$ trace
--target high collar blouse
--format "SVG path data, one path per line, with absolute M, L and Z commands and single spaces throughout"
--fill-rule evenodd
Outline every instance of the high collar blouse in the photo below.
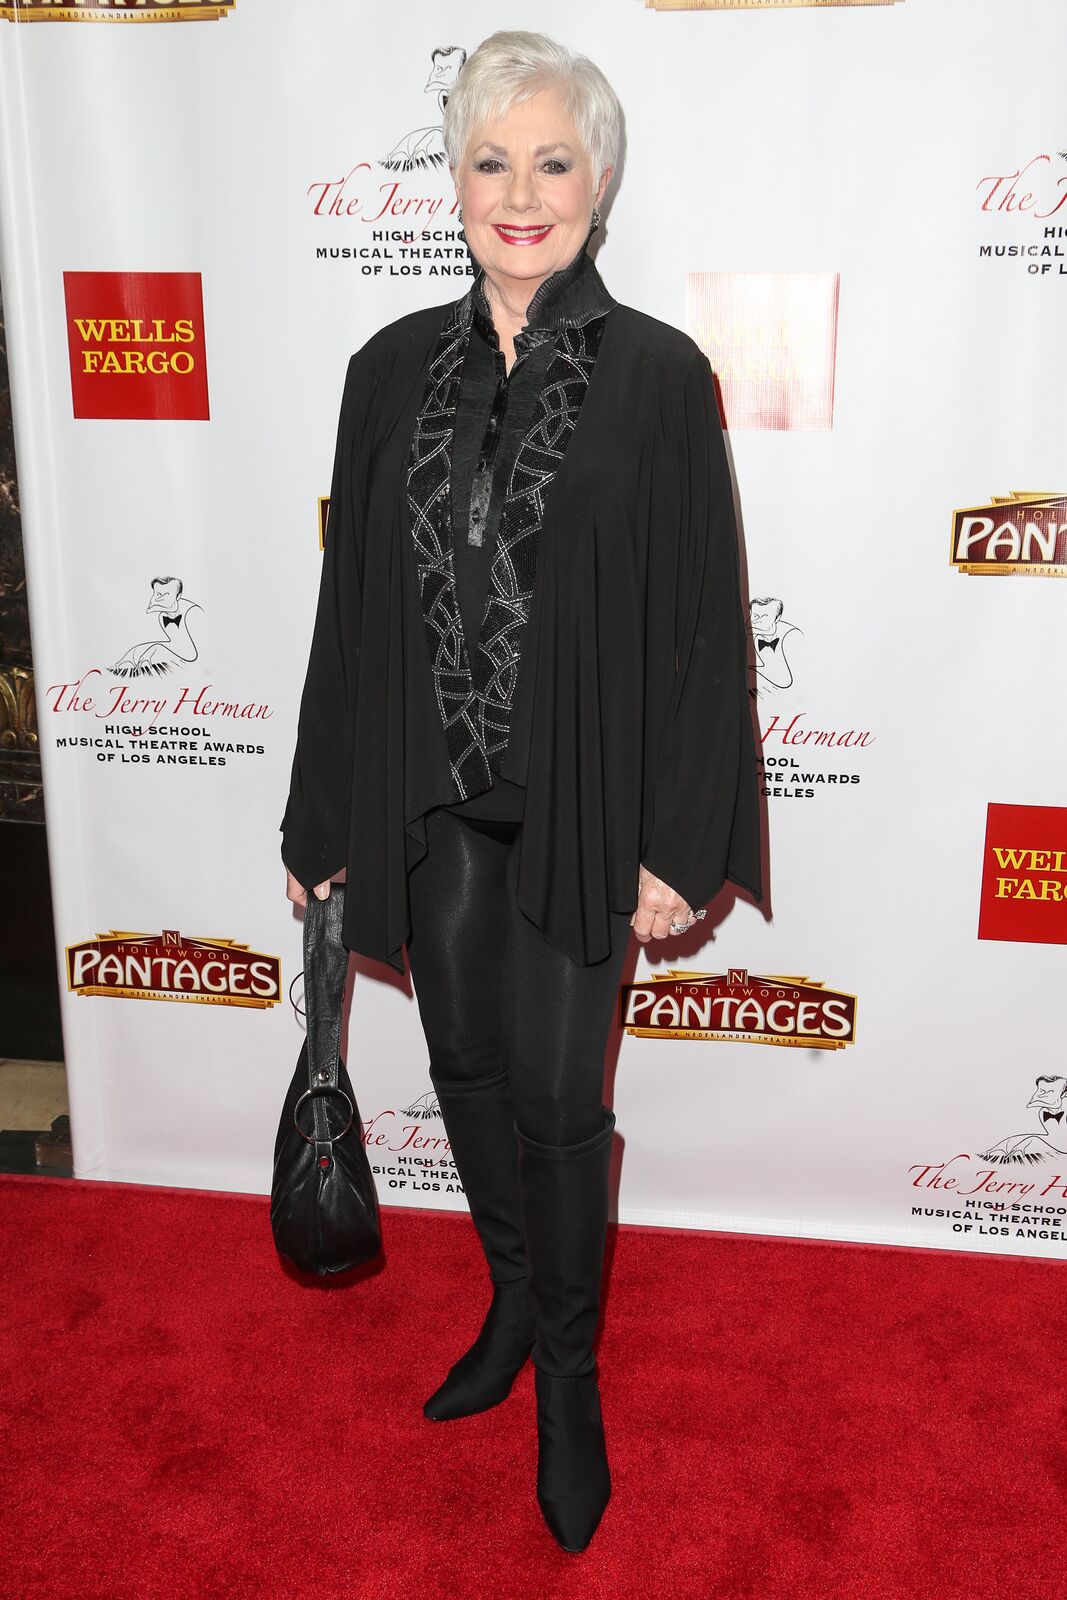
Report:
M 474 283 L 471 334 L 463 367 L 450 456 L 450 493 L 456 590 L 469 656 L 474 656 L 486 601 L 503 500 L 519 448 L 542 397 L 559 331 L 606 315 L 615 304 L 587 251 L 592 228 L 572 260 L 541 282 L 527 307 L 525 327 L 514 337 L 515 358 L 508 372 L 485 292 L 485 269 L 479 269 Z M 494 773 L 492 788 L 448 807 L 461 816 L 520 821 L 524 812 L 525 788 Z
M 532 417 L 549 367 L 558 331 L 607 314 L 615 304 L 587 250 L 588 235 L 573 259 L 540 283 L 527 308 L 525 327 L 513 337 L 515 358 L 509 373 L 485 293 L 485 269 L 479 269 L 472 288 L 472 332 L 464 364 L 451 452 L 451 495 L 456 578 L 468 647 L 474 647 L 487 591 L 490 559 L 498 527 L 505 488 L 521 442 Z
M 688 334 L 618 302 L 610 311 L 574 435 L 545 497 L 534 584 L 501 775 L 526 789 L 517 878 L 518 904 L 547 940 L 582 965 L 602 960 L 610 950 L 608 910 L 630 914 L 636 907 L 641 863 L 697 908 L 707 904 L 729 879 L 762 898 L 760 815 L 731 480 L 708 360 Z M 407 874 L 427 852 L 425 814 L 457 800 L 431 667 L 405 483 L 409 448 L 435 347 L 447 317 L 474 315 L 476 284 L 459 301 L 411 312 L 377 331 L 349 361 L 339 415 L 325 548 L 282 833 L 282 859 L 306 889 L 346 868 L 345 945 L 404 973 L 403 947 L 411 931 Z

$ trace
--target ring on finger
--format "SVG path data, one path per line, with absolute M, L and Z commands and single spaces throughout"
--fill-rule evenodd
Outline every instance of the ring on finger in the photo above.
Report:
M 706 915 L 706 909 L 702 908 L 696 911 L 690 910 L 687 921 L 681 924 L 671 921 L 670 926 L 670 930 L 672 934 L 679 934 L 685 931 L 697 921 L 703 919 Z

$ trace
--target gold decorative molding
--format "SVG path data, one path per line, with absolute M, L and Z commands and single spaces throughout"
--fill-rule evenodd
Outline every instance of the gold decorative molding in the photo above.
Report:
M 236 0 L 135 0 L 135 4 L 129 5 L 126 0 L 5 0 L 0 5 L 0 19 L 18 23 L 35 22 L 162 23 L 218 20 L 225 17 L 234 7 Z
M 0 749 L 37 752 L 39 746 L 33 674 L 32 670 L 17 666 L 0 667 Z

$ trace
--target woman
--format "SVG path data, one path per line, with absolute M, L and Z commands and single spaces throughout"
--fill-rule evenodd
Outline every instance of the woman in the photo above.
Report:
M 466 1416 L 502 1402 L 529 1356 L 536 1371 L 539 1506 L 561 1546 L 581 1551 L 593 1535 L 611 1491 L 594 1358 L 614 1116 L 602 1103 L 604 1055 L 630 929 L 643 944 L 682 933 L 729 877 L 760 896 L 758 806 L 731 486 L 708 360 L 685 333 L 612 299 L 586 250 L 616 161 L 622 110 L 596 65 L 538 33 L 495 32 L 466 61 L 445 109 L 443 135 L 476 278 L 459 301 L 407 314 L 376 333 L 350 360 L 341 409 L 322 576 L 281 847 L 295 903 L 346 874 L 344 943 L 402 970 L 405 943 L 442 1118 L 489 1269 L 492 1295 L 482 1330 L 423 1408 L 435 1421 Z

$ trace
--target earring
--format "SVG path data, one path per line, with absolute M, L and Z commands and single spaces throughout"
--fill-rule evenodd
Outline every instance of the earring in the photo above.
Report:
M 457 211 L 457 220 L 462 224 L 463 217 L 462 208 L 460 207 Z
M 595 228 L 599 226 L 601 221 L 601 214 L 598 207 L 594 206 L 591 222 L 592 227 Z

